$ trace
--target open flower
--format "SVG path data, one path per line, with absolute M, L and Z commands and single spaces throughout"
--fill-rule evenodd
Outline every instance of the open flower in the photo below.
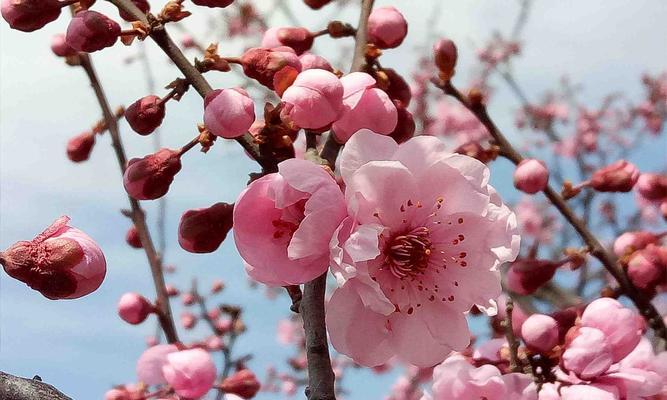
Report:
M 106 263 L 104 255 L 96 242 L 85 233 L 68 225 L 70 217 L 62 216 L 40 234 L 30 241 L 19 241 L 0 254 L 0 262 L 8 275 L 23 282 L 49 299 L 75 299 L 86 295 L 94 291 L 101 285 L 106 273 Z
M 333 177 L 320 167 L 311 162 L 297 159 L 291 159 L 279 163 L 279 172 L 267 175 L 253 182 L 239 197 L 234 208 L 233 218 L 234 236 L 239 253 L 246 263 L 246 270 L 253 279 L 269 285 L 283 285 L 300 284 L 312 280 L 327 270 L 329 254 L 329 241 L 334 231 L 346 215 L 344 200 L 340 189 Z
M 515 216 L 503 203 L 493 188 L 488 185 L 489 171 L 485 165 L 470 157 L 446 152 L 443 143 L 436 138 L 424 136 L 414 138 L 399 146 L 391 138 L 363 130 L 356 133 L 347 144 L 341 155 L 341 173 L 346 187 L 345 196 L 350 217 L 341 224 L 331 242 L 333 271 L 341 287 L 335 291 L 328 305 L 327 322 L 333 346 L 359 363 L 370 366 L 382 364 L 395 355 L 417 366 L 432 366 L 442 361 L 451 350 L 463 350 L 469 343 L 469 333 L 464 313 L 476 304 L 482 310 L 495 311 L 495 298 L 501 294 L 500 277 L 497 268 L 501 263 L 515 259 L 520 245 Z

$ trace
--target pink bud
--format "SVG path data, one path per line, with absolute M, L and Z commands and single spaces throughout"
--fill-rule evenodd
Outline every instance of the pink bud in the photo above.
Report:
M 215 320 L 220 317 L 221 313 L 220 309 L 218 308 L 214 308 L 207 311 L 207 317 L 211 319 L 211 320 Z
M 640 175 L 640 173 L 636 166 L 624 160 L 620 160 L 612 164 L 594 172 L 590 181 L 591 187 L 600 192 L 629 192 L 637 182 Z
M 74 137 L 68 141 L 67 148 L 67 156 L 71 161 L 76 162 L 80 162 L 84 161 L 88 159 L 94 146 L 95 142 L 95 135 L 92 131 L 88 131 Z
M 194 48 L 197 46 L 195 41 L 193 37 L 187 34 L 182 37 L 181 42 L 181 44 L 185 49 Z
M 667 199 L 667 176 L 650 173 L 642 173 L 638 179 L 636 187 L 641 196 L 648 200 L 653 201 Z
M 388 6 L 375 8 L 371 13 L 368 20 L 368 41 L 381 49 L 385 49 L 398 47 L 403 41 L 407 34 L 408 26 L 404 16 L 394 7 Z
M 337 76 L 330 72 L 319 69 L 312 69 L 301 72 L 291 86 L 283 93 L 282 98 L 284 105 L 283 111 L 281 116 L 286 117 L 302 129 L 319 129 L 327 126 L 339 118 L 343 110 L 343 86 Z
M 304 3 L 311 8 L 317 10 L 323 7 L 331 2 L 333 0 L 304 0 Z
M 276 74 L 292 73 L 295 77 L 302 68 L 301 63 L 298 58 L 293 49 L 283 46 L 274 48 L 252 48 L 247 50 L 241 57 L 241 61 L 245 75 L 260 82 L 263 85 L 273 90 L 276 85 Z
M 224 380 L 220 386 L 223 392 L 238 395 L 245 399 L 249 399 L 254 397 L 260 389 L 260 383 L 253 372 L 247 369 L 242 369 Z
M 180 291 L 174 286 L 170 284 L 166 284 L 165 287 L 167 294 L 171 297 L 178 296 L 180 293 Z
M 333 68 L 329 62 L 323 57 L 307 52 L 299 56 L 299 60 L 301 65 L 301 70 L 316 69 L 322 69 L 333 73 Z
M 194 304 L 195 302 L 195 296 L 191 293 L 184 293 L 182 296 L 182 301 L 185 306 L 190 306 Z
M 150 3 L 146 0 L 131 0 L 138 9 L 145 14 L 150 10 Z M 119 8 L 119 14 L 122 19 L 128 22 L 132 22 L 137 19 L 131 15 L 123 10 L 124 9 Z
M 342 116 L 331 126 L 336 138 L 340 143 L 344 143 L 355 133 L 361 129 L 367 129 L 380 134 L 390 134 L 397 125 L 398 116 L 396 108 L 385 92 L 374 87 L 376 81 L 368 74 L 361 72 L 354 72 L 339 79 L 344 88 L 343 103 L 345 107 Z
M 553 318 L 549 316 L 541 314 L 533 314 L 524 321 L 521 328 L 521 336 L 528 347 L 533 350 L 542 353 L 547 353 L 551 350 L 558 344 L 559 336 L 559 331 L 557 321 Z
M 180 316 L 180 320 L 181 324 L 184 328 L 188 330 L 193 328 L 196 324 L 197 322 L 197 318 L 192 313 L 188 312 L 182 312 Z
M 512 263 L 507 273 L 507 283 L 508 287 L 511 291 L 521 295 L 528 295 L 533 293 L 543 285 L 552 279 L 559 264 L 548 260 L 524 259 Z
M 387 76 L 389 84 L 385 91 L 392 100 L 396 100 L 400 101 L 407 107 L 410 103 L 412 95 L 412 91 L 409 84 L 405 80 L 402 76 L 393 69 L 389 68 L 386 68 L 381 71 Z
M 625 307 L 615 299 L 607 298 L 600 298 L 590 303 L 583 312 L 581 319 L 581 325 L 585 327 L 590 327 L 598 329 L 606 334 L 606 340 L 609 344 L 613 357 L 613 362 L 618 362 L 633 350 L 641 339 L 644 327 L 642 318 L 634 311 Z
M 444 79 L 450 79 L 454 76 L 458 55 L 457 47 L 451 39 L 440 39 L 435 44 L 433 48 L 434 59 L 436 65 L 440 71 L 441 75 Z
M 166 383 L 165 377 L 163 373 L 163 367 L 167 362 L 167 355 L 179 351 L 178 346 L 171 344 L 160 344 L 153 346 L 144 351 L 137 361 L 136 371 L 137 371 L 138 380 L 148 385 L 156 385 Z
M 213 336 L 209 338 L 208 338 L 205 343 L 206 347 L 209 351 L 217 351 L 221 350 L 225 348 L 225 344 L 221 337 L 217 336 Z
M 231 139 L 241 136 L 248 131 L 255 119 L 254 105 L 252 100 L 244 89 L 238 88 L 221 89 L 210 92 L 205 99 L 204 122 L 209 131 L 213 134 L 224 138 Z
M 607 371 L 613 362 L 612 355 L 612 351 L 604 333 L 596 328 L 585 327 L 581 327 L 574 338 L 569 344 L 562 355 L 562 365 L 565 370 L 572 372 L 577 375 L 580 379 L 589 380 L 598 377 Z
M 193 3 L 200 6 L 203 6 L 211 8 L 224 8 L 232 4 L 234 0 L 192 0 Z
M 137 230 L 135 226 L 132 226 L 132 227 L 128 229 L 126 236 L 126 243 L 130 246 L 134 248 L 138 249 L 143 247 Z
M 138 200 L 153 200 L 163 196 L 168 192 L 170 184 L 173 182 L 174 176 L 181 170 L 180 153 L 174 150 L 164 148 L 155 153 L 148 155 L 141 159 L 135 158 L 130 160 L 124 175 L 123 183 L 126 190 L 129 195 Z
M 299 55 L 310 49 L 312 46 L 314 37 L 311 32 L 304 28 L 300 27 L 286 27 L 284 28 L 279 28 L 276 32 L 277 39 L 280 43 L 293 49 Z
M 51 48 L 54 54 L 60 57 L 69 57 L 77 55 L 77 51 L 70 47 L 67 43 L 65 38 L 65 34 L 60 33 L 55 35 L 52 37 Z
M 217 293 L 221 292 L 224 288 L 224 282 L 220 280 L 215 280 L 212 285 L 211 290 L 212 293 Z
M 208 392 L 211 388 L 216 378 L 217 371 L 209 353 L 202 349 L 197 348 L 167 354 L 167 362 L 163 367 L 163 373 L 167 382 L 175 391 L 180 396 L 191 398 L 199 398 Z
M 517 166 L 514 173 L 514 186 L 518 189 L 526 193 L 531 194 L 544 190 L 547 185 L 549 177 L 549 172 L 544 162 L 536 159 L 524 159 Z
M 646 248 L 635 252 L 629 260 L 627 272 L 628 276 L 633 284 L 638 288 L 652 292 L 658 284 L 664 283 L 667 275 L 667 248 L 657 246 L 653 244 L 649 244 Z
M 61 12 L 63 5 L 57 0 L 2 0 L 1 13 L 12 29 L 28 32 L 34 31 L 57 19 Z
M 629 232 L 625 232 L 614 241 L 613 250 L 617 256 L 621 257 L 625 255 L 644 248 L 651 243 L 656 243 L 658 239 L 658 236 L 652 233 L 644 231 L 633 231 Z
M 220 319 L 216 320 L 214 324 L 216 329 L 219 334 L 223 334 L 228 332 L 231 331 L 232 327 L 232 322 L 230 319 L 224 318 L 225 319 Z
M 153 132 L 162 122 L 165 115 L 165 107 L 160 97 L 154 95 L 150 95 L 142 98 L 131 104 L 127 109 L 125 113 L 125 117 L 132 129 L 141 135 L 147 135 Z
M 193 253 L 209 253 L 215 251 L 225 239 L 228 233 L 232 228 L 233 205 L 225 203 L 217 203 L 210 207 L 186 211 L 182 216 L 179 225 L 178 241 L 182 248 Z
M 135 293 L 125 293 L 120 299 L 118 305 L 118 315 L 126 322 L 134 325 L 142 323 L 147 318 L 149 314 L 153 312 L 153 305 L 145 298 L 139 294 Z
M 70 217 L 62 216 L 31 241 L 19 241 L 0 254 L 0 262 L 8 275 L 23 282 L 49 299 L 73 299 L 81 297 L 93 292 L 101 285 L 106 273 L 106 262 L 101 249 L 90 237 L 83 232 L 68 225 Z
M 106 392 L 105 395 L 104 400 L 130 400 L 130 395 L 125 389 L 119 388 L 115 388 Z
M 69 46 L 78 51 L 89 52 L 94 52 L 113 45 L 117 40 L 120 35 L 121 30 L 120 25 L 103 14 L 94 11 L 86 10 L 78 13 L 71 20 L 67 30 L 66 39 Z
M 404 106 L 402 102 L 398 100 L 393 101 L 397 111 L 397 123 L 395 128 L 389 135 L 399 144 L 404 142 L 413 137 L 416 127 L 412 113 Z

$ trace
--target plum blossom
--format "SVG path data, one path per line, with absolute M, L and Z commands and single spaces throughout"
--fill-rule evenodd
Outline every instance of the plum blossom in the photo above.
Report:
M 458 145 L 472 141 L 478 141 L 489 136 L 488 131 L 472 113 L 460 104 L 444 100 L 437 104 L 436 113 L 434 122 L 427 126 L 426 133 L 436 136 L 453 137 Z
M 278 173 L 269 174 L 253 182 L 239 197 L 234 208 L 233 221 L 235 242 L 241 256 L 245 260 L 247 273 L 255 280 L 269 285 L 282 286 L 302 283 L 312 280 L 326 271 L 329 254 L 329 242 L 334 231 L 346 215 L 344 199 L 340 189 L 333 177 L 320 167 L 308 161 L 295 159 L 280 162 Z
M 293 83 L 282 95 L 284 107 L 282 114 L 300 128 L 309 129 L 319 129 L 327 126 L 339 118 L 344 109 L 343 100 L 344 88 L 337 76 L 328 71 L 320 69 L 311 69 L 301 72 Z
M 169 353 L 166 356 L 167 361 L 162 367 L 163 375 L 166 381 L 175 391 L 179 395 L 183 397 L 196 399 L 207 393 L 213 385 L 217 375 L 216 367 L 209 353 L 203 349 L 195 348 L 196 349 L 185 350 Z
M 367 367 L 379 365 L 395 355 L 412 364 L 424 367 L 438 364 L 453 350 L 463 350 L 471 340 L 464 313 L 474 305 L 491 313 L 495 312 L 495 300 L 501 293 L 498 265 L 516 258 L 519 247 L 515 216 L 503 203 L 493 188 L 488 185 L 489 171 L 483 164 L 469 157 L 446 152 L 440 139 L 424 136 L 416 137 L 399 146 L 389 137 L 362 130 L 352 137 L 340 155 L 341 174 L 346 187 L 345 196 L 349 215 L 338 228 L 331 241 L 331 265 L 339 286 L 328 303 L 327 322 L 333 347 Z

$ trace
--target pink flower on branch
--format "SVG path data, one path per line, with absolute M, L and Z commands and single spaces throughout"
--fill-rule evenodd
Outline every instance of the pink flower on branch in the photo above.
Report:
M 414 138 L 399 146 L 391 138 L 362 130 L 353 136 L 341 153 L 341 173 L 346 187 L 345 196 L 350 217 L 341 224 L 331 242 L 332 268 L 340 287 L 334 293 L 328 305 L 327 322 L 332 343 L 336 349 L 362 365 L 377 366 L 395 355 L 417 366 L 432 366 L 442 361 L 451 350 L 463 350 L 469 343 L 470 336 L 464 314 L 474 305 L 490 312 L 495 311 L 495 299 L 501 292 L 498 265 L 516 258 L 519 247 L 515 216 L 503 203 L 493 188 L 488 185 L 489 172 L 486 166 L 471 157 L 447 153 L 441 140 L 425 136 Z

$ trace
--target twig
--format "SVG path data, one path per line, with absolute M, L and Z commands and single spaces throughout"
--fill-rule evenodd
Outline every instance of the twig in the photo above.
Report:
M 566 202 L 551 186 L 547 185 L 543 192 L 547 198 L 574 229 L 590 249 L 590 254 L 599 260 L 604 267 L 618 283 L 626 296 L 630 298 L 651 327 L 654 329 L 656 336 L 667 342 L 667 330 L 661 317 L 648 298 L 631 283 L 617 261 L 616 257 L 609 252 L 593 234 L 582 220 L 578 218 Z M 496 126 L 488 114 L 485 105 L 481 102 L 473 103 L 456 89 L 451 82 L 442 82 L 435 79 L 434 83 L 447 94 L 455 98 L 475 115 L 481 123 L 485 126 L 502 150 L 502 154 L 517 166 L 523 158 Z
M 169 343 L 179 342 L 165 285 L 161 260 L 156 251 L 145 220 L 145 214 L 138 201 L 128 196 L 131 208 L 130 216 L 138 233 L 143 248 L 149 263 L 157 296 L 156 305 L 158 318 L 167 339 Z M 112 145 L 122 174 L 126 169 L 127 159 L 116 119 L 111 111 L 107 98 L 100 83 L 89 55 L 81 52 L 80 57 L 82 67 L 85 71 L 90 81 L 107 124 L 112 141 Z
M 507 339 L 509 347 L 510 353 L 510 368 L 512 372 L 522 372 L 523 370 L 521 360 L 519 359 L 518 352 L 519 343 L 514 334 L 512 320 L 513 309 L 514 307 L 512 298 L 508 294 L 506 301 L 506 317 L 504 323 L 505 335 Z
M 0 399 L 7 400 L 73 400 L 61 392 L 53 386 L 46 383 L 42 382 L 40 377 L 36 376 L 31 379 L 14 376 L 0 371 Z

